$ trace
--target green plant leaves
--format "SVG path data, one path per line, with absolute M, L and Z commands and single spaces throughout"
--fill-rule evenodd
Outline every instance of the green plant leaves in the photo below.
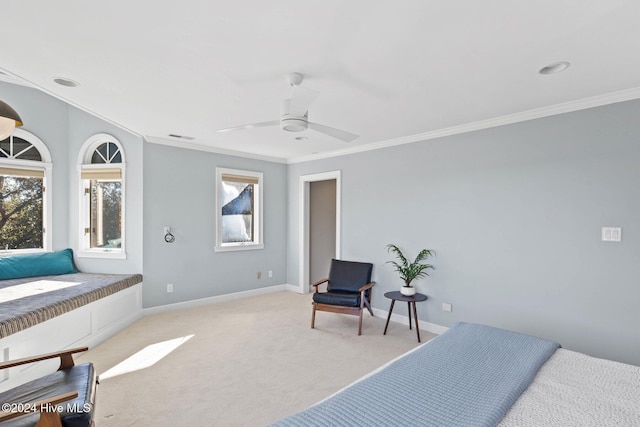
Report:
M 393 265 L 395 270 L 399 273 L 401 279 L 405 282 L 406 286 L 409 286 L 412 281 L 429 275 L 428 270 L 434 270 L 435 268 L 432 264 L 421 263 L 430 257 L 435 256 L 435 251 L 433 250 L 425 249 L 421 250 L 412 263 L 410 263 L 399 248 L 393 244 L 387 244 L 387 251 L 393 253 L 400 262 L 392 261 L 386 261 Z

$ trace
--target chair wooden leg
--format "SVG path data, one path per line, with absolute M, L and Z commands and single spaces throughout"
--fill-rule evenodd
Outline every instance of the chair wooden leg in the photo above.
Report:
M 364 291 L 361 292 L 361 293 L 359 314 L 358 335 L 361 335 L 362 327 L 362 318 L 365 304 L 369 305 L 368 304 L 368 302 L 366 298 L 365 299 Z
M 371 316 L 375 317 L 370 304 L 369 301 L 365 300 L 365 303 L 367 308 L 371 315 Z
M 312 303 L 312 311 L 311 326 L 312 330 L 314 328 L 315 318 L 316 311 L 316 307 L 315 303 Z
M 55 412 L 41 412 L 39 420 L 35 427 L 62 427 L 61 419 L 59 414 Z

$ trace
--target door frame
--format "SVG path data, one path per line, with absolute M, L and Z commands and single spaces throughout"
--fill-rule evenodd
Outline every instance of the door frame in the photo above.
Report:
M 330 180 L 336 179 L 336 246 L 335 250 L 336 258 L 340 259 L 341 238 L 341 170 L 327 172 L 304 175 L 300 176 L 299 185 L 299 202 L 300 204 L 299 213 L 299 287 L 298 292 L 302 294 L 309 293 L 310 289 L 309 276 L 309 261 L 310 205 L 310 182 Z

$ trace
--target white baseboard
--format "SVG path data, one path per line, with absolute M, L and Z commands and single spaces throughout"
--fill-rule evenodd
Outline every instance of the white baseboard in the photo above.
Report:
M 304 293 L 300 291 L 300 287 L 296 285 L 286 284 L 285 283 L 286 289 L 287 290 L 296 293 L 300 294 L 304 294 Z M 308 293 L 307 291 L 306 293 Z
M 439 335 L 448 330 L 447 327 L 432 323 L 423 321 L 419 321 L 419 329 L 422 330 Z M 407 316 L 392 313 L 390 321 L 402 324 L 408 326 L 409 324 L 409 317 Z M 380 309 L 373 308 L 374 315 L 381 318 L 386 319 L 388 315 L 388 311 Z
M 287 285 L 283 284 L 262 288 L 222 295 L 204 298 L 176 303 L 153 307 L 143 309 L 143 314 L 144 316 L 162 313 L 177 310 L 191 308 L 239 299 L 248 297 L 289 290 L 291 285 Z

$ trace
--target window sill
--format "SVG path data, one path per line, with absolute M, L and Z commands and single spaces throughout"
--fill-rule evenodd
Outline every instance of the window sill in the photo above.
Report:
M 77 251 L 77 257 L 82 258 L 91 258 L 112 259 L 126 259 L 126 253 L 122 251 L 98 250 L 87 250 L 83 251 Z
M 250 243 L 252 244 L 247 244 L 229 245 L 221 246 L 217 245 L 215 248 L 215 252 L 227 252 L 236 251 L 253 250 L 264 249 L 264 244 L 260 243 L 261 244 L 256 244 Z

